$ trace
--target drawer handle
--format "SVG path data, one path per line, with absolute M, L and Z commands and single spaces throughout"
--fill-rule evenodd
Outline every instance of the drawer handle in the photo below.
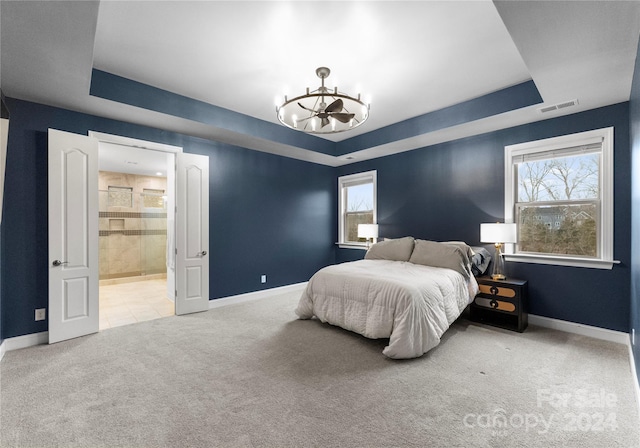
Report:
M 498 288 L 494 285 L 495 286 L 491 286 L 490 291 L 492 295 L 497 295 L 498 293 Z

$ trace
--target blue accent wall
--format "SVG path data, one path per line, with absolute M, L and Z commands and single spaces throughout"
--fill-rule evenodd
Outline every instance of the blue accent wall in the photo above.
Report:
M 631 179 L 631 250 L 632 254 L 631 271 L 631 282 L 630 327 L 636 334 L 636 339 L 632 347 L 636 365 L 636 372 L 640 383 L 640 328 L 640 45 L 635 65 L 630 98 L 630 117 L 631 161 L 631 170 L 634 175 Z
M 438 110 L 405 120 L 346 140 L 338 143 L 337 155 L 343 155 L 376 146 L 386 144 L 454 126 L 544 102 L 534 82 L 530 80 L 522 83 Z
M 210 299 L 218 298 L 306 281 L 318 269 L 333 262 L 336 227 L 335 168 L 327 167 L 169 132 L 13 99 L 6 98 L 12 115 L 9 135 L 4 213 L 0 237 L 2 245 L 1 298 L 0 306 L 2 337 L 7 338 L 48 330 L 48 321 L 34 322 L 34 309 L 48 306 L 47 149 L 47 129 L 52 128 L 84 135 L 91 130 L 180 146 L 188 153 L 209 155 L 210 168 Z M 261 285 L 259 277 L 266 273 L 268 282 Z
M 377 169 L 378 213 L 379 233 L 381 237 L 400 237 L 408 235 L 429 240 L 462 240 L 474 245 L 479 244 L 479 223 L 501 221 L 504 217 L 504 146 L 606 127 L 614 126 L 615 162 L 615 216 L 614 257 L 622 262 L 611 270 L 592 269 L 506 262 L 507 276 L 529 280 L 530 313 L 538 315 L 625 332 L 629 331 L 631 254 L 630 245 L 630 187 L 631 181 L 628 102 L 611 106 L 489 133 L 345 166 L 338 169 L 339 176 Z M 336 261 L 344 261 L 364 255 L 351 249 L 337 249 Z
M 2 291 L 2 261 L 2 237 L 1 224 L 0 227 L 0 343 L 1 345 L 4 339 L 2 331 L 2 298 L 3 300 Z M 10 118 L 9 112 L 6 106 L 4 95 L 0 89 L 0 116 L 3 118 Z M 2 213 L 1 209 L 0 213 Z

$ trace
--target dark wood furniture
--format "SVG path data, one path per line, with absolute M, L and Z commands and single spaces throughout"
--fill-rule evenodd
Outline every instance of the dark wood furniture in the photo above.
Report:
M 505 280 L 494 280 L 489 277 L 478 277 L 477 280 L 480 291 L 470 306 L 470 317 L 472 321 L 483 323 L 523 333 L 528 323 L 527 304 L 528 300 L 527 289 L 527 281 L 509 278 Z

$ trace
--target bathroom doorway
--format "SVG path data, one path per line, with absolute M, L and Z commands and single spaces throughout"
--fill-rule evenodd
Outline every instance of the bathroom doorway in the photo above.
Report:
M 100 315 L 99 298 L 99 196 L 98 191 L 99 147 L 102 142 L 126 147 L 129 156 L 131 147 L 164 153 L 167 158 L 167 182 L 166 261 L 167 269 L 166 284 L 167 298 L 174 301 L 175 314 L 182 315 L 206 311 L 210 308 L 209 284 L 209 156 L 185 153 L 178 147 L 90 131 L 88 137 L 50 128 L 48 132 L 48 250 L 51 260 L 49 267 L 49 324 L 48 339 L 50 344 L 98 332 Z
M 174 154 L 161 151 L 105 142 L 100 142 L 99 147 L 99 330 L 175 315 L 173 249 L 173 212 L 175 208 L 175 161 Z

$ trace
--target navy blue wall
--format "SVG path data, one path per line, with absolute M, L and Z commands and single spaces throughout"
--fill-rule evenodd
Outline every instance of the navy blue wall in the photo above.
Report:
M 2 271 L 1 267 L 2 263 L 2 238 L 1 225 L 0 228 L 0 345 L 3 341 L 2 324 Z M 0 102 L 1 114 L 0 114 L 2 118 L 9 118 L 9 112 L 6 107 L 4 95 L 0 89 Z M 2 210 L 0 210 L 0 213 L 2 213 Z
M 611 126 L 615 127 L 615 243 L 614 257 L 622 262 L 611 270 L 590 269 L 521 263 L 506 263 L 507 275 L 529 281 L 530 310 L 533 314 L 625 332 L 629 332 L 630 261 L 630 185 L 631 181 L 628 102 L 572 115 L 516 127 L 346 166 L 339 168 L 339 176 L 376 169 L 378 182 L 378 213 L 379 233 L 381 237 L 399 237 L 408 235 L 431 240 L 462 240 L 474 245 L 479 244 L 479 223 L 501 221 L 504 217 L 504 147 L 508 145 Z M 337 248 L 336 261 L 343 261 L 363 257 L 363 252 Z
M 635 175 L 632 179 L 631 191 L 632 211 L 632 234 L 631 238 L 632 244 L 631 293 L 631 305 L 630 326 L 637 336 L 632 347 L 636 365 L 636 371 L 640 383 L 640 344 L 638 340 L 640 333 L 640 47 L 639 45 L 632 85 L 630 101 L 630 126 L 632 165 L 632 171 Z
M 1 231 L 2 251 L 2 280 L 1 325 L 3 338 L 47 331 L 48 321 L 34 322 L 35 308 L 47 307 L 48 297 L 47 175 L 47 128 L 53 128 L 84 135 L 91 130 L 180 146 L 187 152 L 208 155 L 210 162 L 210 298 L 217 298 L 306 281 L 320 267 L 333 263 L 336 226 L 335 169 L 155 129 L 7 98 L 11 116 L 8 148 L 4 213 Z M 269 276 L 266 284 L 260 284 L 260 274 Z

